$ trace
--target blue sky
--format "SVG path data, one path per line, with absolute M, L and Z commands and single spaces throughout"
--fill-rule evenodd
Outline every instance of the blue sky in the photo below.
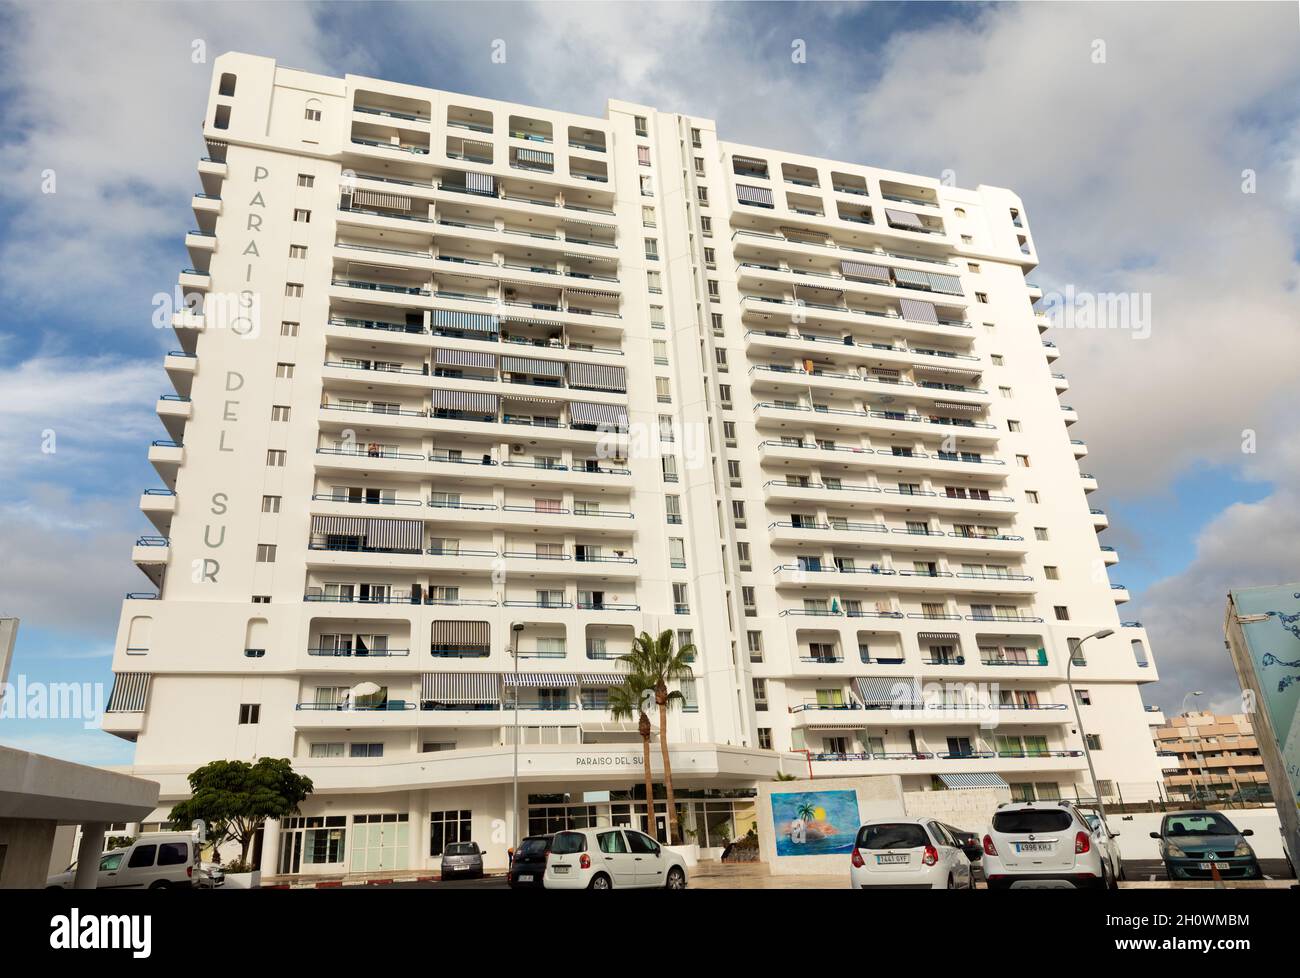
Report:
M 1146 698 L 1174 710 L 1188 689 L 1206 689 L 1206 702 L 1230 708 L 1236 688 L 1222 650 L 1220 614 L 1227 587 L 1298 579 L 1300 448 L 1292 443 L 1297 425 L 1297 213 L 1300 208 L 1300 34 L 1294 5 L 663 4 L 657 5 L 174 4 L 0 5 L 0 212 L 0 445 L 11 462 L 0 512 L 9 558 L 0 569 L 0 612 L 24 618 L 11 679 L 110 684 L 109 664 L 122 594 L 148 586 L 129 560 L 132 539 L 153 529 L 136 508 L 141 489 L 157 484 L 145 450 L 163 432 L 152 412 L 155 398 L 169 389 L 161 361 L 170 337 L 150 327 L 151 296 L 173 287 L 184 253 L 211 59 L 229 48 L 273 56 L 283 64 L 331 74 L 356 73 L 599 115 L 610 96 L 716 118 L 722 137 L 932 174 L 952 168 L 960 185 L 1009 185 L 1024 198 L 1043 264 L 1033 277 L 1043 288 L 1145 292 L 1153 298 L 1152 339 L 1081 330 L 1055 334 L 1089 460 L 1103 487 L 1089 501 L 1111 513 L 1105 541 L 1121 551 L 1110 577 L 1135 593 L 1122 615 L 1146 622 L 1163 679 Z M 95 763 L 129 763 L 131 746 L 72 721 L 0 720 L 0 741 Z M 494 39 L 506 41 L 506 64 L 489 59 Z M 793 41 L 806 43 L 807 62 L 791 61 Z M 1256 432 L 1257 451 L 1242 453 L 1244 430 Z M 1256 193 L 1241 192 L 1244 170 L 1255 173 Z M 43 174 L 53 170 L 56 193 L 40 193 Z M 195 40 L 204 43 L 208 63 L 192 63 Z M 56 452 L 40 450 L 45 431 L 55 431 Z

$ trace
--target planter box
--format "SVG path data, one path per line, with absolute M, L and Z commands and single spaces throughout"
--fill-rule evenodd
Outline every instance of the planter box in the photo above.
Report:
M 246 890 L 260 887 L 261 870 L 239 874 L 226 873 L 224 885 L 220 888 L 228 890 L 233 889 Z

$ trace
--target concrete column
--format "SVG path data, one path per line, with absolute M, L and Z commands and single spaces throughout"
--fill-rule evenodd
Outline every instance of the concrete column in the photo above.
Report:
M 278 856 L 280 844 L 280 820 L 268 819 L 263 823 L 262 847 L 260 869 L 263 878 L 278 874 Z
M 426 869 L 428 854 L 428 841 L 427 806 L 424 802 L 426 792 L 420 789 L 408 791 L 408 869 Z
M 97 888 L 98 867 L 104 846 L 107 823 L 97 822 L 82 823 L 80 840 L 77 851 L 77 867 L 73 885 L 73 889 L 92 889 Z
M 137 838 L 140 834 L 140 822 L 128 822 L 126 825 L 124 835 L 130 838 Z

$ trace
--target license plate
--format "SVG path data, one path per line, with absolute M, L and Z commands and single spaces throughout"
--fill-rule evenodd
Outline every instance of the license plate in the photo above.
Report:
M 907 863 L 911 860 L 907 854 L 881 854 L 876 856 L 876 860 L 878 864 L 894 864 Z
M 1042 842 L 1027 842 L 1023 843 L 1015 843 L 1016 852 L 1050 852 L 1054 846 L 1050 843 Z
M 1216 862 L 1212 863 L 1208 862 L 1203 862 L 1198 865 L 1198 868 L 1203 871 L 1208 871 L 1214 868 L 1222 871 L 1230 869 L 1230 864 L 1226 862 Z
M 557 874 L 568 874 L 570 867 L 566 865 L 557 865 L 553 867 Z
M 518 882 L 529 883 L 534 882 L 534 876 L 530 874 L 525 874 L 517 876 Z

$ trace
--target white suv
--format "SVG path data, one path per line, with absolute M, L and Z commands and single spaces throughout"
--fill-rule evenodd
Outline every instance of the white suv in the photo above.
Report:
M 681 855 L 666 848 L 645 834 L 631 829 L 606 826 L 569 830 L 556 833 L 552 840 L 542 881 L 544 889 L 571 889 L 652 888 L 683 889 L 688 885 L 685 864 Z
M 142 835 L 125 848 L 110 851 L 100 855 L 96 888 L 101 889 L 119 888 L 158 889 L 173 887 L 190 888 L 195 885 L 194 877 L 199 864 L 199 846 L 190 833 L 158 832 Z M 74 862 L 65 872 L 49 877 L 45 885 L 50 889 L 70 889 L 74 886 L 76 867 Z
M 1051 881 L 1068 883 L 1076 887 L 1115 888 L 1119 869 L 1115 847 L 1103 826 L 1093 827 L 1088 820 L 1072 803 L 1064 800 L 1004 804 L 995 812 L 983 838 L 982 872 L 990 889 L 1008 888 L 1014 884 Z
M 895 818 L 868 821 L 859 828 L 851 858 L 851 884 L 853 888 L 884 887 L 930 889 L 975 889 L 975 881 L 970 859 L 958 841 L 941 822 L 924 818 Z

